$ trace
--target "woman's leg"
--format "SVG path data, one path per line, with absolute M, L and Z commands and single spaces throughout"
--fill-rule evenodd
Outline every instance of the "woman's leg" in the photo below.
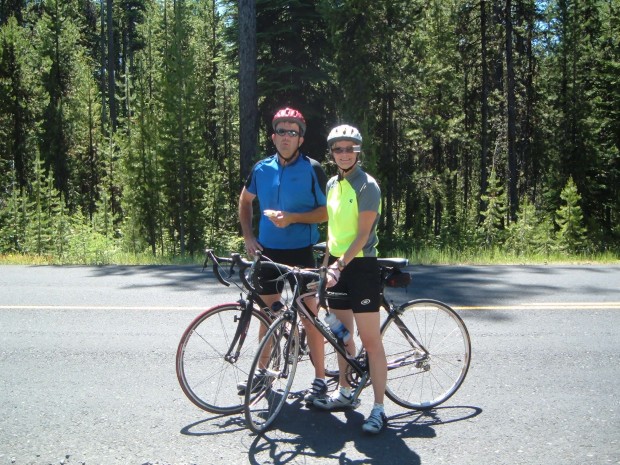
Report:
M 347 329 L 351 335 L 346 347 L 348 353 L 354 356 L 356 352 L 354 337 L 355 326 L 354 321 L 353 312 L 350 310 L 330 310 L 343 324 Z M 348 365 L 342 357 L 343 356 L 338 355 L 339 377 L 339 385 L 342 387 L 350 388 L 350 385 L 346 378 L 346 372 Z
M 355 320 L 360 336 L 363 345 L 368 355 L 370 370 L 370 375 L 372 383 L 375 402 L 377 404 L 383 404 L 385 391 L 387 380 L 387 362 L 380 332 L 380 312 L 371 312 L 369 313 L 355 313 Z
M 322 334 L 317 330 L 315 326 L 304 318 L 301 318 L 303 324 L 306 330 L 307 340 L 315 370 L 315 377 L 323 379 L 325 376 L 324 348 L 325 340 Z M 317 302 L 315 298 L 304 299 L 304 303 L 308 306 L 309 310 L 318 316 Z

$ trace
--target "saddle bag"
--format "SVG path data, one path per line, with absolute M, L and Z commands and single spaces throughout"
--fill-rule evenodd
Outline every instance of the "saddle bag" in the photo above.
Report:
M 402 288 L 407 287 L 410 283 L 412 279 L 410 273 L 402 271 L 396 268 L 391 272 L 386 279 L 386 286 L 396 288 Z

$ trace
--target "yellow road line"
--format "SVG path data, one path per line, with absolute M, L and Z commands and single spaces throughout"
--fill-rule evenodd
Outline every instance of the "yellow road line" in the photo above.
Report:
M 192 310 L 196 311 L 205 310 L 210 307 L 206 305 L 201 307 L 183 306 L 106 306 L 102 305 L 98 306 L 90 306 L 80 305 L 76 306 L 68 305 L 67 306 L 61 305 L 0 305 L 0 309 L 18 309 L 41 310 L 129 310 L 133 311 L 138 310 Z
M 452 307 L 456 310 L 520 310 L 543 309 L 573 310 L 612 309 L 620 309 L 620 302 L 571 302 L 561 303 L 527 303 L 515 305 L 480 306 L 458 306 Z

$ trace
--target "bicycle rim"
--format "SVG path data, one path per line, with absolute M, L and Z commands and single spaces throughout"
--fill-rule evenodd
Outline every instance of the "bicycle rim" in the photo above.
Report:
M 263 339 L 255 355 L 248 379 L 248 387 L 245 398 L 245 418 L 250 429 L 257 434 L 266 430 L 273 422 L 279 414 L 287 399 L 294 377 L 298 361 L 299 351 L 299 329 L 295 326 L 292 333 L 285 337 L 285 335 L 291 328 L 290 322 L 281 316 L 271 327 Z
M 471 344 L 467 329 L 461 318 L 449 307 L 441 302 L 430 300 L 417 300 L 405 304 L 399 308 L 395 315 L 390 316 L 383 325 L 382 334 L 388 365 L 388 376 L 386 394 L 392 401 L 406 408 L 425 410 L 435 407 L 446 401 L 459 389 L 465 378 L 470 364 Z M 399 327 L 399 322 L 403 323 L 418 341 L 419 345 L 406 335 L 407 331 Z
M 243 408 L 243 395 L 238 394 L 237 384 L 246 381 L 255 354 L 259 343 L 259 327 L 263 326 L 265 333 L 269 325 L 269 321 L 262 313 L 254 309 L 248 331 L 236 361 L 227 361 L 225 357 L 236 331 L 243 307 L 235 302 L 217 306 L 207 310 L 193 320 L 185 331 L 178 346 L 176 361 L 177 378 L 184 393 L 199 408 L 217 414 L 229 414 L 241 412 Z

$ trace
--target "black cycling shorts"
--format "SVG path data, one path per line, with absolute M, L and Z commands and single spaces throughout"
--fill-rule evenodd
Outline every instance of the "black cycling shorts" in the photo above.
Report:
M 298 249 L 276 249 L 264 248 L 262 252 L 263 260 L 269 259 L 274 262 L 301 268 L 316 268 L 313 246 L 309 246 Z M 284 286 L 284 281 L 272 281 L 279 277 L 279 272 L 274 269 L 262 268 L 259 276 L 260 288 L 260 295 L 281 294 Z
M 374 312 L 379 311 L 381 300 L 381 285 L 380 272 L 377 259 L 376 257 L 356 257 L 344 268 L 336 285 L 328 289 L 329 292 L 335 292 L 349 294 L 346 297 L 328 298 L 328 304 L 331 309 L 341 310 L 348 309 L 352 309 L 354 313 Z M 336 257 L 330 257 L 330 262 L 335 261 Z

